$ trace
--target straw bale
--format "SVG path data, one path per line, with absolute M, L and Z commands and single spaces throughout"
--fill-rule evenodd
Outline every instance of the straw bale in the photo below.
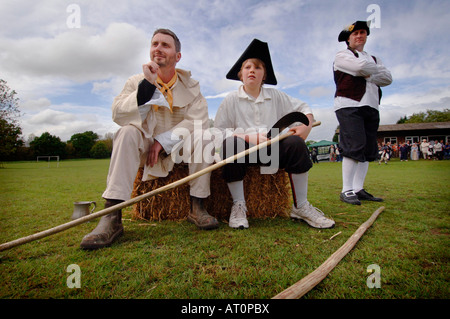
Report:
M 244 182 L 244 189 L 249 218 L 273 218 L 278 216 L 287 217 L 292 202 L 288 175 L 284 170 L 280 170 L 275 174 L 260 174 L 260 167 L 249 167 Z M 189 213 L 190 209 L 189 182 L 172 189 L 134 204 L 132 213 L 134 218 L 149 220 L 178 220 L 185 219 Z M 222 177 L 222 169 L 220 168 L 211 172 L 211 196 L 205 200 L 205 207 L 210 214 L 223 221 L 228 221 L 232 203 L 232 199 L 227 186 Z M 143 169 L 139 170 L 134 183 L 133 198 L 188 176 L 188 168 L 186 164 L 176 164 L 168 177 L 142 182 Z

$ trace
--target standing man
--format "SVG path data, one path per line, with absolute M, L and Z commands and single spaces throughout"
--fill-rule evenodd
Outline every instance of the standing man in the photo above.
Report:
M 430 143 L 427 142 L 427 139 L 423 139 L 421 144 L 420 145 L 420 149 L 423 155 L 423 158 L 426 159 L 428 158 L 428 151 Z
M 343 202 L 360 206 L 361 200 L 382 201 L 382 199 L 374 197 L 363 188 L 370 161 L 374 161 L 377 156 L 377 141 L 376 136 L 379 124 L 379 104 L 381 97 L 381 87 L 386 86 L 392 83 L 392 77 L 390 72 L 383 64 L 380 59 L 370 55 L 363 50 L 370 32 L 369 23 L 365 21 L 357 21 L 340 32 L 338 42 L 346 42 L 347 48 L 337 53 L 334 62 L 334 79 L 336 86 L 334 105 L 335 112 L 340 126 L 340 139 L 339 144 L 342 149 L 343 160 L 342 165 L 343 186 L 340 198 Z
M 442 139 L 440 143 L 438 140 L 435 140 L 435 142 L 433 146 L 434 151 L 435 155 L 435 159 L 440 160 L 444 159 L 443 158 L 443 141 Z
M 189 150 L 189 154 L 202 152 L 205 145 L 201 140 L 202 132 L 194 134 L 194 128 L 206 129 L 209 124 L 207 103 L 200 91 L 200 84 L 191 77 L 191 72 L 175 68 L 181 57 L 181 44 L 176 34 L 167 29 L 159 29 L 154 32 L 151 42 L 150 55 L 151 61 L 143 65 L 143 73 L 129 77 L 120 95 L 115 98 L 112 106 L 113 120 L 121 126 L 113 141 L 113 151 L 107 179 L 107 186 L 102 196 L 106 199 L 105 208 L 113 206 L 130 199 L 135 178 L 139 167 L 144 167 L 143 181 L 167 176 L 178 159 L 176 155 L 182 147 L 185 154 Z M 191 210 L 187 219 L 202 229 L 218 228 L 218 221 L 207 213 L 203 206 L 203 199 L 210 195 L 210 172 L 190 181 Z M 101 218 L 96 228 L 82 239 L 81 249 L 95 249 L 108 246 L 123 233 L 120 209 Z M 205 169 L 210 163 L 203 161 L 189 161 L 189 174 Z M 189 132 L 188 136 L 179 137 L 179 132 Z
M 312 160 L 313 163 L 317 163 L 318 164 L 319 162 L 317 158 L 318 152 L 317 154 L 317 149 L 314 147 L 311 152 L 311 156 Z

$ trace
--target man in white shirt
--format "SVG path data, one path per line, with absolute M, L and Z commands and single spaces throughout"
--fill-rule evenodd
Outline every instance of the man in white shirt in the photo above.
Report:
M 373 196 L 364 189 L 364 184 L 370 161 L 376 160 L 378 150 L 376 136 L 379 124 L 379 104 L 381 97 L 381 87 L 386 86 L 392 83 L 392 77 L 390 72 L 383 64 L 380 59 L 370 55 L 363 50 L 370 32 L 368 21 L 357 21 L 340 32 L 338 42 L 346 42 L 348 48 L 337 53 L 334 62 L 334 78 L 336 85 L 334 104 L 335 112 L 340 125 L 339 144 L 342 150 L 341 155 L 343 156 L 342 167 L 343 186 L 340 198 L 343 202 L 356 205 L 361 205 L 361 200 L 376 201 L 382 201 L 382 199 Z
M 199 82 L 191 78 L 190 72 L 176 68 L 176 64 L 181 58 L 181 45 L 177 36 L 169 29 L 159 29 L 154 32 L 151 42 L 150 55 L 151 61 L 143 65 L 143 73 L 129 77 L 121 93 L 114 99 L 112 107 L 113 120 L 121 126 L 113 141 L 113 151 L 107 179 L 107 186 L 102 196 L 106 199 L 105 208 L 113 206 L 130 199 L 135 178 L 139 167 L 144 167 L 143 181 L 167 176 L 172 169 L 177 154 L 184 141 L 176 132 L 188 132 L 189 148 L 183 149 L 202 154 L 206 144 L 201 141 L 203 134 L 194 134 L 194 127 L 200 131 L 209 128 L 209 120 L 206 99 L 201 95 Z M 201 229 L 213 229 L 219 226 L 218 221 L 206 211 L 202 200 L 210 195 L 210 172 L 190 181 L 191 209 L 187 219 Z M 108 246 L 123 233 L 121 211 L 117 210 L 101 218 L 96 228 L 83 238 L 80 246 L 84 249 L 96 249 Z M 198 161 L 190 160 L 188 173 L 192 174 L 209 166 L 213 161 Z
M 443 158 L 443 141 L 439 142 L 438 140 L 435 140 L 435 142 L 433 146 L 434 153 L 435 155 L 435 159 L 440 160 L 444 159 Z

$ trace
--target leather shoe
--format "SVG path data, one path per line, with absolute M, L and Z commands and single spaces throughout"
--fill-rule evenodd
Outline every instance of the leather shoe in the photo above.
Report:
M 119 237 L 123 234 L 124 231 L 122 223 L 122 214 L 121 210 L 115 210 L 109 214 L 102 217 L 99 222 L 95 229 L 90 233 L 83 237 L 80 247 L 86 250 L 93 250 L 108 247 Z M 124 200 L 119 200 L 107 199 L 105 204 L 105 208 L 111 207 L 120 203 Z
M 187 217 L 188 221 L 196 225 L 199 229 L 206 230 L 210 230 L 215 229 L 219 227 L 219 223 L 216 218 L 208 214 L 206 210 L 203 205 L 203 199 L 191 196 L 191 210 Z
M 369 193 L 367 192 L 363 189 L 362 189 L 354 194 L 358 195 L 357 196 L 359 200 L 365 200 L 369 201 L 382 202 L 383 200 L 384 199 L 375 197 Z
M 361 205 L 361 203 L 356 194 L 352 191 L 345 191 L 340 194 L 340 200 L 346 203 L 348 203 L 354 205 Z

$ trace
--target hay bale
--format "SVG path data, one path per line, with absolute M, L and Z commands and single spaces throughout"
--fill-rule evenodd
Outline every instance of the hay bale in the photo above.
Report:
M 245 197 L 248 210 L 248 218 L 273 218 L 278 216 L 287 217 L 291 206 L 291 195 L 289 179 L 285 170 L 280 170 L 275 174 L 260 174 L 260 167 L 249 167 L 244 182 Z M 180 220 L 186 218 L 190 210 L 189 183 L 180 186 L 139 202 L 134 205 L 132 214 L 135 218 L 149 220 Z M 211 173 L 211 196 L 205 200 L 205 207 L 210 214 L 223 221 L 228 221 L 232 203 L 232 199 L 227 186 L 222 177 L 222 171 L 220 167 Z M 188 168 L 186 164 L 177 164 L 167 177 L 144 182 L 142 182 L 143 169 L 139 170 L 134 183 L 133 198 L 188 176 Z
M 143 200 L 135 204 L 133 207 L 132 215 L 136 218 L 154 221 L 155 220 L 178 220 L 187 217 L 190 210 L 189 184 L 186 183 L 157 195 Z M 187 165 L 177 164 L 167 177 L 154 179 L 149 181 L 142 182 L 143 168 L 140 168 L 137 174 L 134 184 L 134 188 L 132 194 L 133 198 L 176 181 L 185 177 L 188 175 L 188 170 Z

